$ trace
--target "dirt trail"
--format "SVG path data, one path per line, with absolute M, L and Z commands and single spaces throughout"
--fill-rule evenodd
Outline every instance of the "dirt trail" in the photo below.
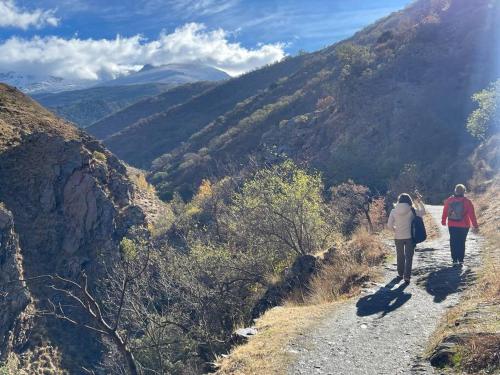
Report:
M 289 370 L 288 374 L 376 375 L 387 374 L 431 374 L 436 373 L 421 357 L 429 338 L 447 309 L 456 304 L 464 288 L 475 276 L 474 272 L 480 261 L 481 238 L 472 234 L 468 236 L 465 265 L 462 269 L 452 267 L 451 263 L 447 228 L 441 227 L 440 238 L 419 245 L 415 253 L 412 283 L 406 286 L 393 280 L 396 275 L 396 264 L 387 264 L 383 283 L 368 285 L 359 298 L 341 305 L 323 322 L 313 330 L 290 344 L 289 352 L 296 356 L 294 364 Z M 426 206 L 427 210 L 439 224 L 442 206 Z

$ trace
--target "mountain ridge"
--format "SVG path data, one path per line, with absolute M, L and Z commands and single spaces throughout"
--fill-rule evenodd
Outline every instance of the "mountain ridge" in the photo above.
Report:
M 161 112 L 168 110 L 175 106 L 180 105 L 198 95 L 215 86 L 219 83 L 202 81 L 200 82 L 190 83 L 171 88 L 160 94 L 140 100 L 91 124 L 86 131 L 102 140 L 107 138 L 140 120 Z
M 449 185 L 470 177 L 471 167 L 467 159 L 476 143 L 466 131 L 464 124 L 472 106 L 470 99 L 472 93 L 488 85 L 495 76 L 489 67 L 495 66 L 495 52 L 498 48 L 491 18 L 493 2 L 484 0 L 472 4 L 463 0 L 420 0 L 357 33 L 351 38 L 315 53 L 297 57 L 228 81 L 170 112 L 163 112 L 138 122 L 105 140 L 105 144 L 128 163 L 145 168 L 155 161 L 152 179 L 166 200 L 177 190 L 187 197 L 193 193 L 203 178 L 222 177 L 228 164 L 244 165 L 249 158 L 256 156 L 263 162 L 273 161 L 277 152 L 322 171 L 328 185 L 352 178 L 379 191 L 387 190 L 387 181 L 397 178 L 407 165 L 415 164 L 429 192 L 436 192 L 435 198 L 440 199 Z M 449 150 L 434 158 L 433 150 L 444 148 Z M 222 97 L 226 104 L 214 112 L 214 102 L 219 104 Z M 148 148 L 135 148 L 136 144 L 149 144 Z M 280 74 L 268 74 L 282 69 L 287 71 Z M 227 99 L 230 92 L 238 94 Z

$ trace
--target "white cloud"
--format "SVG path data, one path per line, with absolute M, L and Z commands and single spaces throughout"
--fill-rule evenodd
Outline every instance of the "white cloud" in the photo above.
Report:
M 54 15 L 55 11 L 53 10 L 42 10 L 40 9 L 28 10 L 17 7 L 13 0 L 0 0 L 0 27 L 11 27 L 20 28 L 25 30 L 31 27 L 40 28 L 48 25 L 53 26 L 57 26 L 60 20 Z
M 179 13 L 192 16 L 193 15 L 210 15 L 220 13 L 232 8 L 238 4 L 241 0 L 171 0 L 169 4 L 171 6 Z
M 199 62 L 222 69 L 231 75 L 238 75 L 266 64 L 281 60 L 285 56 L 284 45 L 280 44 L 259 45 L 256 49 L 248 49 L 237 43 L 229 41 L 227 33 L 223 29 L 207 30 L 203 24 L 190 23 L 176 29 L 172 34 L 162 33 L 156 40 L 146 41 L 139 35 L 127 38 L 119 37 L 115 39 L 65 39 L 58 37 L 36 37 L 29 39 L 13 37 L 0 44 L 0 71 L 15 71 L 21 73 L 36 75 L 52 75 L 64 78 L 94 80 L 113 78 L 138 69 L 145 64 L 161 65 L 170 63 Z

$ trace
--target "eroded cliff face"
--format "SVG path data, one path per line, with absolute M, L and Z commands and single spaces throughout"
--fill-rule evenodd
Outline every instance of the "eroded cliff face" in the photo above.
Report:
M 0 202 L 0 317 L 0 361 L 6 361 L 9 353 L 23 347 L 27 341 L 27 331 L 29 331 L 32 321 L 30 314 L 33 309 L 33 301 L 23 281 L 24 277 L 22 266 L 22 258 L 18 242 L 18 238 L 14 230 L 14 224 L 12 214 Z
M 144 225 L 145 215 L 141 209 L 132 203 L 133 186 L 127 178 L 125 167 L 96 141 L 48 112 L 16 90 L 0 84 L 0 201 L 6 205 L 0 212 L 0 281 L 11 282 L 22 278 L 31 279 L 44 275 L 58 274 L 75 280 L 84 270 L 94 285 L 98 284 L 106 265 L 112 264 L 119 258 L 118 243 L 131 227 Z M 56 347 L 62 354 L 62 365 L 72 372 L 85 361 L 89 368 L 100 360 L 101 348 L 93 336 L 46 317 L 31 314 L 31 326 L 25 323 L 24 312 L 30 308 L 36 312 L 44 308 L 43 304 L 52 292 L 42 278 L 34 282 L 28 282 L 22 292 L 0 311 L 0 358 L 5 358 L 11 352 L 21 353 L 41 345 Z

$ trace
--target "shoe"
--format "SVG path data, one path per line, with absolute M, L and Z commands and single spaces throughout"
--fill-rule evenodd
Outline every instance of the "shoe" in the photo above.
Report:
M 395 277 L 395 279 L 398 283 L 399 282 L 403 279 L 403 276 L 399 275 Z
M 404 284 L 407 285 L 411 284 L 410 283 L 410 279 L 406 279 L 405 277 L 404 282 Z

